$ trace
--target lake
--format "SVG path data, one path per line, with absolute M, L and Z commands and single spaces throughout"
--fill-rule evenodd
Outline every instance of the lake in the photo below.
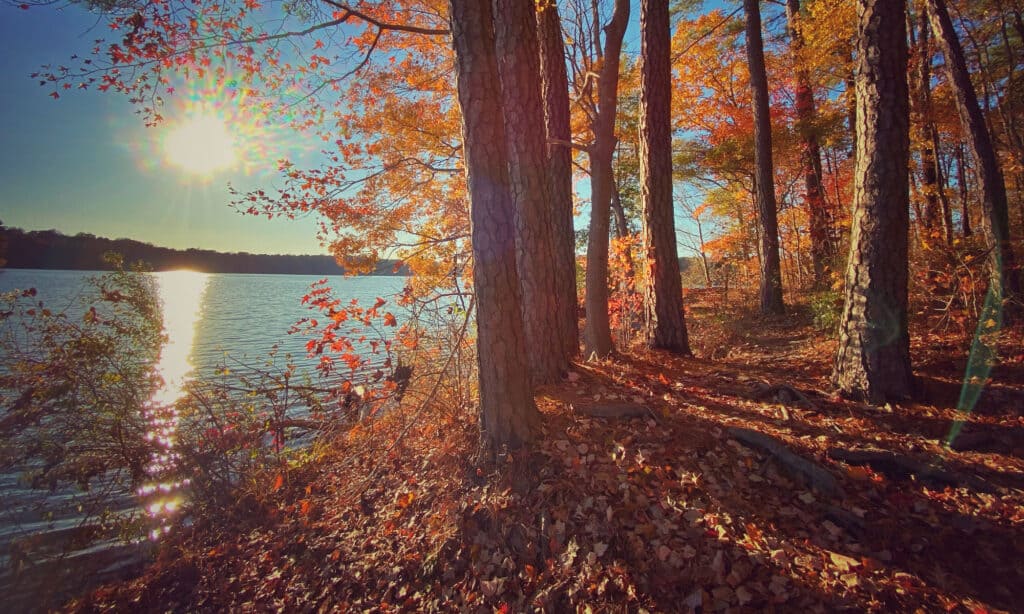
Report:
M 316 317 L 317 313 L 301 303 L 301 299 L 321 276 L 196 273 L 189 271 L 154 272 L 164 306 L 165 324 L 178 362 L 173 368 L 187 370 L 170 374 L 176 377 L 191 374 L 193 368 L 205 376 L 226 360 L 236 365 L 260 366 L 275 345 L 279 345 L 279 354 L 290 353 L 298 366 L 315 367 L 317 359 L 307 357 L 305 347 L 308 338 L 300 334 L 288 334 L 289 329 L 302 317 Z M 0 271 L 0 292 L 33 287 L 39 291 L 38 298 L 55 311 L 69 306 L 86 285 L 86 278 L 102 273 L 77 271 L 9 269 Z M 327 279 L 344 305 L 350 299 L 358 299 L 361 305 L 372 306 L 378 296 L 389 302 L 382 309 L 393 311 L 397 317 L 403 310 L 395 304 L 406 282 L 403 276 L 374 276 L 352 277 L 336 276 Z
M 320 276 L 213 274 L 184 271 L 154 273 L 162 304 L 165 330 L 168 336 L 157 367 L 166 384 L 152 400 L 158 405 L 169 405 L 183 394 L 182 388 L 191 377 L 211 377 L 224 366 L 236 373 L 274 363 L 275 368 L 284 368 L 285 357 L 300 370 L 314 372 L 320 358 L 307 356 L 308 335 L 288 332 L 302 317 L 324 317 L 300 302 Z M 38 599 L 40 587 L 47 586 L 52 598 L 55 576 L 41 579 L 49 582 L 38 586 L 4 572 L 12 540 L 29 536 L 43 543 L 56 540 L 79 526 L 82 517 L 74 511 L 75 492 L 70 489 L 49 494 L 27 488 L 15 473 L 0 474 L 0 501 L 4 506 L 4 519 L 0 519 L 0 586 L 9 604 L 18 603 L 20 609 L 38 609 L 57 604 Z M 77 271 L 0 269 L 0 292 L 35 287 L 40 301 L 53 311 L 67 310 L 72 317 L 78 316 L 77 299 L 87 286 L 87 278 L 102 273 Z M 393 312 L 400 324 L 406 311 L 395 303 L 406 282 L 405 277 L 379 276 L 349 277 L 330 277 L 328 283 L 343 306 L 353 299 L 368 308 L 379 298 L 388 302 L 380 310 Z M 110 540 L 89 548 L 66 553 L 55 563 L 70 583 L 78 567 L 86 564 L 99 578 L 114 576 L 138 561 L 139 550 Z M 111 493 L 110 508 L 123 513 L 137 512 L 140 501 L 130 493 Z M 155 479 L 143 487 L 146 507 L 152 507 L 152 496 L 166 486 Z M 173 435 L 174 425 L 160 424 L 161 436 Z M 365 370 L 377 369 L 380 360 L 371 358 Z M 162 504 L 167 510 L 173 498 L 168 498 Z M 57 512 L 50 504 L 62 504 Z

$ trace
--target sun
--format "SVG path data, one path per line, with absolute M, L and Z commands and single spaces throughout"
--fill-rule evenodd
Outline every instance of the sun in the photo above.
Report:
M 209 177 L 219 172 L 234 167 L 238 162 L 235 140 L 226 123 L 218 116 L 206 113 L 189 115 L 171 128 L 165 137 L 163 145 L 165 160 L 170 164 L 190 174 Z

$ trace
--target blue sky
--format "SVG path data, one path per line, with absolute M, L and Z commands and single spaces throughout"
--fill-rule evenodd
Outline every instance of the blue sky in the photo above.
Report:
M 228 181 L 240 188 L 255 186 L 270 187 L 278 180 L 273 167 L 265 175 L 225 172 L 205 181 L 155 161 L 161 128 L 148 128 L 123 96 L 93 91 L 71 91 L 56 101 L 47 95 L 52 91 L 28 76 L 45 63 L 64 64 L 73 53 L 85 55 L 94 39 L 103 36 L 95 17 L 75 5 L 61 10 L 48 7 L 23 10 L 0 4 L 0 147 L 0 217 L 5 225 L 33 229 L 55 229 L 71 234 L 86 232 L 108 237 L 127 237 L 174 248 L 192 247 L 259 253 L 325 253 L 316 240 L 312 221 L 269 220 L 240 214 L 229 208 Z
M 0 116 L 0 217 L 6 225 L 35 230 L 53 228 L 68 234 L 83 232 L 115 238 L 126 237 L 174 248 L 190 247 L 259 253 L 322 253 L 312 220 L 269 219 L 242 215 L 229 208 L 228 182 L 240 189 L 271 188 L 280 180 L 270 161 L 265 169 L 233 170 L 203 180 L 160 161 L 160 141 L 168 127 L 146 128 L 130 103 L 122 95 L 92 91 L 68 91 L 58 101 L 49 97 L 52 87 L 41 87 L 30 75 L 46 63 L 65 64 L 73 54 L 86 55 L 94 39 L 104 37 L 104 24 L 79 6 L 33 8 L 25 11 L 0 3 Z M 633 4 L 625 48 L 635 54 L 639 47 L 639 6 Z M 269 151 L 265 157 L 268 161 L 297 154 L 282 145 L 280 151 Z M 576 225 L 587 223 L 584 215 Z

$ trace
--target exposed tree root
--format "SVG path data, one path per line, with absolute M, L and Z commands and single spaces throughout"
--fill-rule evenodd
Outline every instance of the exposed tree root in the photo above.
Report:
M 934 464 L 927 464 L 906 456 L 885 450 L 873 449 L 850 450 L 842 448 L 833 447 L 828 449 L 827 457 L 853 465 L 869 465 L 874 469 L 894 478 L 904 478 L 915 475 L 917 479 L 942 485 L 971 488 L 975 490 L 990 492 L 998 490 L 995 486 L 979 477 L 957 473 Z
M 741 427 L 730 427 L 727 431 L 727 435 L 748 446 L 760 449 L 770 454 L 792 473 L 801 477 L 813 488 L 826 495 L 842 497 L 843 493 L 837 482 L 836 478 L 825 468 L 791 451 L 784 442 L 773 437 L 755 430 Z

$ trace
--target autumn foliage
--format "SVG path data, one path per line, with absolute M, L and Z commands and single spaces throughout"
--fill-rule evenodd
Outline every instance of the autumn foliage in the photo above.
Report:
M 184 92 L 238 108 L 243 122 L 288 125 L 307 145 L 293 158 L 265 162 L 281 173 L 277 188 L 232 193 L 236 210 L 271 218 L 313 217 L 322 243 L 351 271 L 369 271 L 379 259 L 398 258 L 412 272 L 399 303 L 352 304 L 319 281 L 302 300 L 312 312 L 295 327 L 330 383 L 324 397 L 341 409 L 359 385 L 372 410 L 333 423 L 301 468 L 255 468 L 246 503 L 224 522 L 209 518 L 176 538 L 148 577 L 79 602 L 79 607 L 141 603 L 150 608 L 435 610 L 556 611 L 587 609 L 818 611 L 1008 611 L 1020 600 L 1021 509 L 1019 259 L 1024 221 L 1024 7 L 1019 0 L 808 0 L 707 7 L 698 2 L 672 2 L 670 57 L 670 116 L 670 151 L 648 158 L 648 58 L 628 36 L 629 2 L 474 2 L 427 0 L 256 2 L 152 2 L 100 2 L 107 30 L 85 55 L 35 75 L 55 99 L 76 88 L 120 92 L 136 103 L 147 124 L 158 125 Z M 693 357 L 639 348 L 654 320 L 642 299 L 666 266 L 649 243 L 674 212 L 685 277 L 707 287 L 681 292 Z M 514 28 L 532 30 L 537 14 L 560 25 L 566 83 L 552 75 L 515 45 Z M 580 339 L 544 339 L 545 304 L 562 306 L 579 276 L 584 360 L 569 364 Z M 573 185 L 579 271 L 569 271 L 569 236 L 552 236 L 570 204 L 553 198 L 557 185 Z M 674 210 L 649 216 L 650 193 L 669 173 Z M 569 135 L 553 133 L 554 106 L 535 101 L 534 76 L 547 103 L 569 101 Z M 389 374 L 404 364 L 418 370 L 406 392 Z M 766 93 L 769 104 L 758 135 L 752 105 Z M 647 163 L 671 156 L 671 167 L 653 178 Z M 779 296 L 766 306 L 765 289 L 785 290 L 786 314 Z M 362 370 L 372 354 L 384 365 L 375 373 Z M 876 358 L 898 344 L 892 364 Z M 760 285 L 761 313 L 750 307 Z M 760 31 L 764 50 L 749 48 Z

